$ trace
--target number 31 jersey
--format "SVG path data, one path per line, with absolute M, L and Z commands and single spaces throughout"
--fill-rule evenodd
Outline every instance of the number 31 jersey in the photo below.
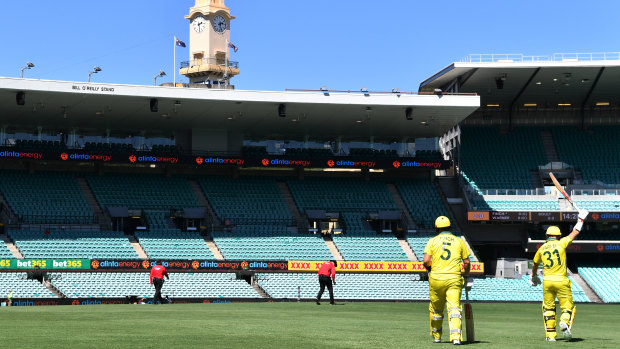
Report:
M 549 240 L 542 245 L 535 254 L 533 262 L 537 264 L 542 263 L 544 270 L 544 278 L 547 280 L 562 280 L 566 279 L 567 268 L 566 259 L 566 247 L 572 243 L 572 239 L 567 236 L 559 240 L 553 239 Z
M 432 255 L 431 276 L 437 280 L 451 279 L 456 276 L 460 277 L 462 268 L 462 260 L 469 258 L 469 252 L 463 241 L 449 232 L 444 232 L 430 239 L 425 247 L 424 254 Z

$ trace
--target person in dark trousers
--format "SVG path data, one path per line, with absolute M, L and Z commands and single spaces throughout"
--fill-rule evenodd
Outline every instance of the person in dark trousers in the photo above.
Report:
M 328 290 L 330 297 L 330 305 L 335 305 L 334 301 L 332 281 L 333 281 L 333 285 L 336 285 L 335 278 L 335 269 L 337 266 L 337 262 L 334 260 L 328 261 L 322 264 L 318 272 L 319 278 L 320 288 L 319 292 L 317 296 L 316 304 L 320 306 L 320 301 L 326 286 Z
M 155 266 L 152 267 L 150 274 L 150 284 L 155 285 L 155 294 L 153 304 L 161 304 L 163 301 L 161 295 L 161 291 L 164 281 L 164 275 L 169 281 L 169 277 L 167 272 L 161 261 L 157 261 Z

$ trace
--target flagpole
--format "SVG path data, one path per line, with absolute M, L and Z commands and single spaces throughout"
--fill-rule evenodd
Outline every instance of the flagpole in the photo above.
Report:
M 173 44 L 173 77 L 174 75 L 173 82 L 173 87 L 176 87 L 176 37 L 174 37 Z
M 225 51 L 225 72 L 224 77 L 226 86 L 228 86 L 228 73 L 227 75 L 228 67 L 228 58 L 229 42 L 227 38 L 226 42 Z

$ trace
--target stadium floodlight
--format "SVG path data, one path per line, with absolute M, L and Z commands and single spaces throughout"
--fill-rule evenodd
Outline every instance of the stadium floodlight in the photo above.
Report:
M 154 76 L 154 86 L 156 86 L 156 82 L 157 78 L 161 77 L 166 76 L 166 73 L 162 70 L 160 70 L 159 74 Z
M 89 75 L 88 82 L 91 82 L 91 75 L 94 74 L 95 74 L 101 71 L 102 69 L 100 67 L 96 66 L 94 66 L 92 72 L 89 72 Z
M 400 94 L 400 90 L 397 88 L 393 88 L 392 91 L 392 93 L 396 94 Z
M 443 93 L 442 89 L 438 88 L 435 88 L 434 90 L 434 94 L 439 95 L 441 96 Z
M 27 62 L 26 67 L 22 67 L 21 70 L 20 78 L 23 78 L 24 70 L 27 70 L 33 68 L 35 65 L 33 63 L 29 62 Z
M 365 94 L 363 95 L 368 95 L 369 93 L 369 91 L 367 87 L 363 87 L 359 90 L 363 93 Z
M 321 85 L 320 90 L 324 92 L 328 91 L 328 90 L 327 86 L 322 86 Z

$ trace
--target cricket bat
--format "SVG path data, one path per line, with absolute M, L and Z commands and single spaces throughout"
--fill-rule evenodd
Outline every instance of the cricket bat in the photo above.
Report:
M 468 285 L 465 289 L 465 293 L 466 297 L 464 304 L 463 303 L 465 318 L 465 322 L 466 332 L 465 330 L 466 337 L 466 341 L 472 343 L 475 341 L 474 319 L 472 307 L 469 299 L 468 290 L 473 284 L 473 280 L 468 281 Z
M 549 175 L 556 188 L 560 191 L 569 203 L 578 211 L 579 211 L 579 209 L 572 200 L 566 191 L 565 191 L 556 178 L 551 171 L 550 173 L 549 171 Z

